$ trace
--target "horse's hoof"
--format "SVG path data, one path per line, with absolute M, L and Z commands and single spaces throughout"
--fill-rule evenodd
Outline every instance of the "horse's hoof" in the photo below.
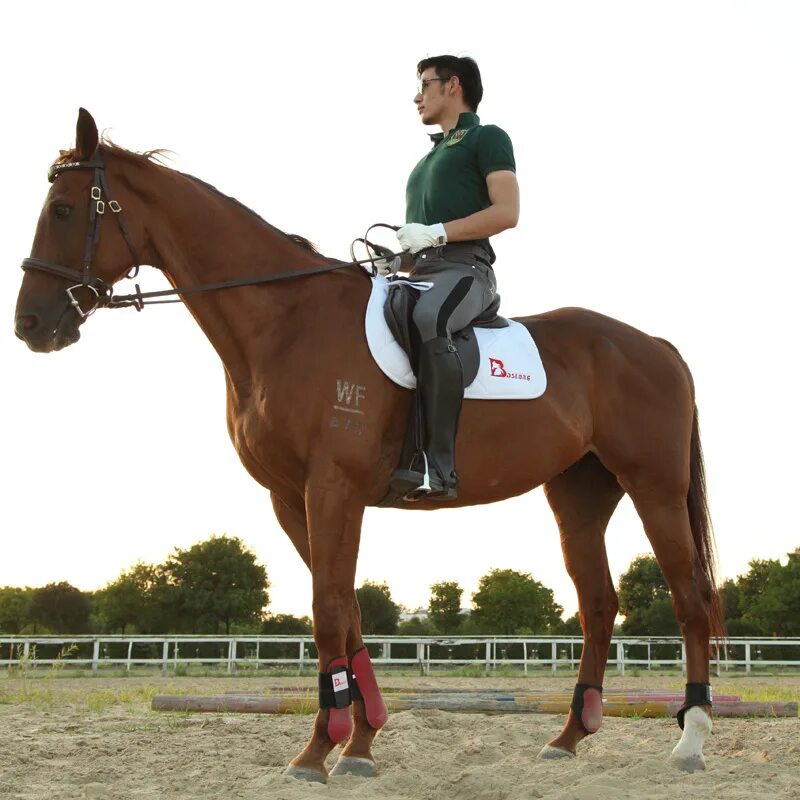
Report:
M 539 753 L 538 758 L 543 760 L 564 759 L 569 759 L 576 758 L 574 754 L 568 751 L 548 745 L 545 745 Z
M 340 756 L 330 773 L 331 776 L 335 776 L 348 774 L 360 777 L 374 777 L 377 773 L 376 763 L 370 759 L 361 757 L 352 757 Z
M 674 750 L 668 761 L 675 767 L 685 772 L 690 773 L 705 770 L 705 760 L 703 755 L 694 753 L 688 754 L 682 754 Z
M 324 773 L 314 769 L 290 764 L 286 769 L 284 774 L 291 777 L 308 782 L 327 784 L 327 777 Z

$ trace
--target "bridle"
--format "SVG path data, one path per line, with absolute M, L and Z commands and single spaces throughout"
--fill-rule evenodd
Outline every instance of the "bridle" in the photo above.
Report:
M 91 274 L 92 261 L 100 233 L 100 224 L 107 206 L 113 213 L 132 258 L 132 266 L 125 277 L 135 278 L 138 274 L 141 264 L 122 216 L 122 206 L 110 197 L 101 148 L 98 147 L 90 160 L 52 164 L 48 172 L 48 179 L 51 184 L 60 173 L 77 169 L 94 169 L 94 180 L 90 191 L 89 226 L 85 243 L 82 270 L 31 257 L 23 259 L 21 266 L 23 270 L 37 270 L 75 283 L 66 289 L 69 304 L 83 320 L 100 307 L 115 308 L 133 307 L 140 311 L 145 305 L 176 302 L 180 302 L 183 296 L 200 292 L 260 284 L 323 273 L 368 263 L 373 265 L 372 273 L 376 275 L 375 260 L 391 259 L 402 254 L 368 241 L 366 236 L 357 240 L 376 253 L 373 257 L 303 270 L 294 270 L 277 274 L 230 280 L 197 286 L 142 293 L 137 283 L 136 293 L 128 295 L 113 295 L 113 285 Z M 86 287 L 94 296 L 95 304 L 85 311 L 73 291 Z M 379 223 L 368 228 L 367 234 L 375 227 L 385 227 L 397 231 L 396 226 Z M 176 300 L 153 300 L 172 295 L 180 295 Z
M 24 259 L 21 266 L 23 270 L 38 270 L 76 283 L 65 290 L 70 303 L 81 318 L 86 318 L 100 306 L 111 305 L 113 296 L 113 287 L 101 279 L 92 275 L 91 267 L 93 255 L 99 239 L 101 220 L 105 213 L 106 205 L 112 211 L 133 260 L 132 266 L 128 273 L 128 277 L 134 277 L 138 274 L 140 262 L 123 219 L 121 205 L 115 200 L 111 199 L 105 175 L 105 166 L 99 146 L 90 160 L 52 164 L 48 172 L 48 180 L 51 184 L 60 173 L 77 169 L 94 169 L 94 180 L 90 191 L 89 224 L 84 249 L 83 269 L 80 270 L 40 259 L 31 257 Z M 83 287 L 87 288 L 94 296 L 96 301 L 93 307 L 84 311 L 74 294 L 75 290 Z

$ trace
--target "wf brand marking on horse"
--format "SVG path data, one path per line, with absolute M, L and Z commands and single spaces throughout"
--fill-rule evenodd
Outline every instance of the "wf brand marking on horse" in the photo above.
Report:
M 337 400 L 338 404 L 333 406 L 337 410 L 357 414 L 364 414 L 364 411 L 358 408 L 360 404 L 366 398 L 366 387 L 361 385 L 352 384 L 348 382 L 337 379 Z
M 344 412 L 350 415 L 364 416 L 365 412 L 359 407 L 366 398 L 366 387 L 337 379 L 337 403 L 333 405 L 334 410 Z M 355 433 L 360 436 L 364 433 L 365 427 L 362 421 L 354 417 L 339 418 L 335 415 L 330 418 L 330 428 L 341 428 Z
M 490 367 L 490 373 L 492 377 L 507 378 L 531 381 L 531 375 L 529 374 L 509 372 L 505 369 L 503 361 L 499 359 L 489 357 Z

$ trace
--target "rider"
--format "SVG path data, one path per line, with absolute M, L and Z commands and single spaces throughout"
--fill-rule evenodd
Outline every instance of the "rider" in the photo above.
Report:
M 427 459 L 431 497 L 454 499 L 458 493 L 454 459 L 455 439 L 463 395 L 461 362 L 451 336 L 477 318 L 495 299 L 494 253 L 488 238 L 518 224 L 519 195 L 512 144 L 507 134 L 495 125 L 481 125 L 476 112 L 484 91 L 477 63 L 471 58 L 443 55 L 424 59 L 417 64 L 418 90 L 414 102 L 424 125 L 438 125 L 442 132 L 431 135 L 433 146 L 412 171 L 406 189 L 406 224 L 396 232 L 402 249 L 410 253 L 410 278 L 433 283 L 431 289 L 421 292 L 412 317 L 421 342 L 417 375 L 424 420 L 424 449 Z M 397 263 L 383 265 L 384 275 L 397 270 Z

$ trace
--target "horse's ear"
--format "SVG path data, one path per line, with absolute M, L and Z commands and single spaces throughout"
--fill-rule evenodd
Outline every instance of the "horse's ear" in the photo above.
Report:
M 79 111 L 76 130 L 76 141 L 75 156 L 77 160 L 88 160 L 94 153 L 98 144 L 98 133 L 96 124 L 93 118 L 89 112 L 81 107 Z

